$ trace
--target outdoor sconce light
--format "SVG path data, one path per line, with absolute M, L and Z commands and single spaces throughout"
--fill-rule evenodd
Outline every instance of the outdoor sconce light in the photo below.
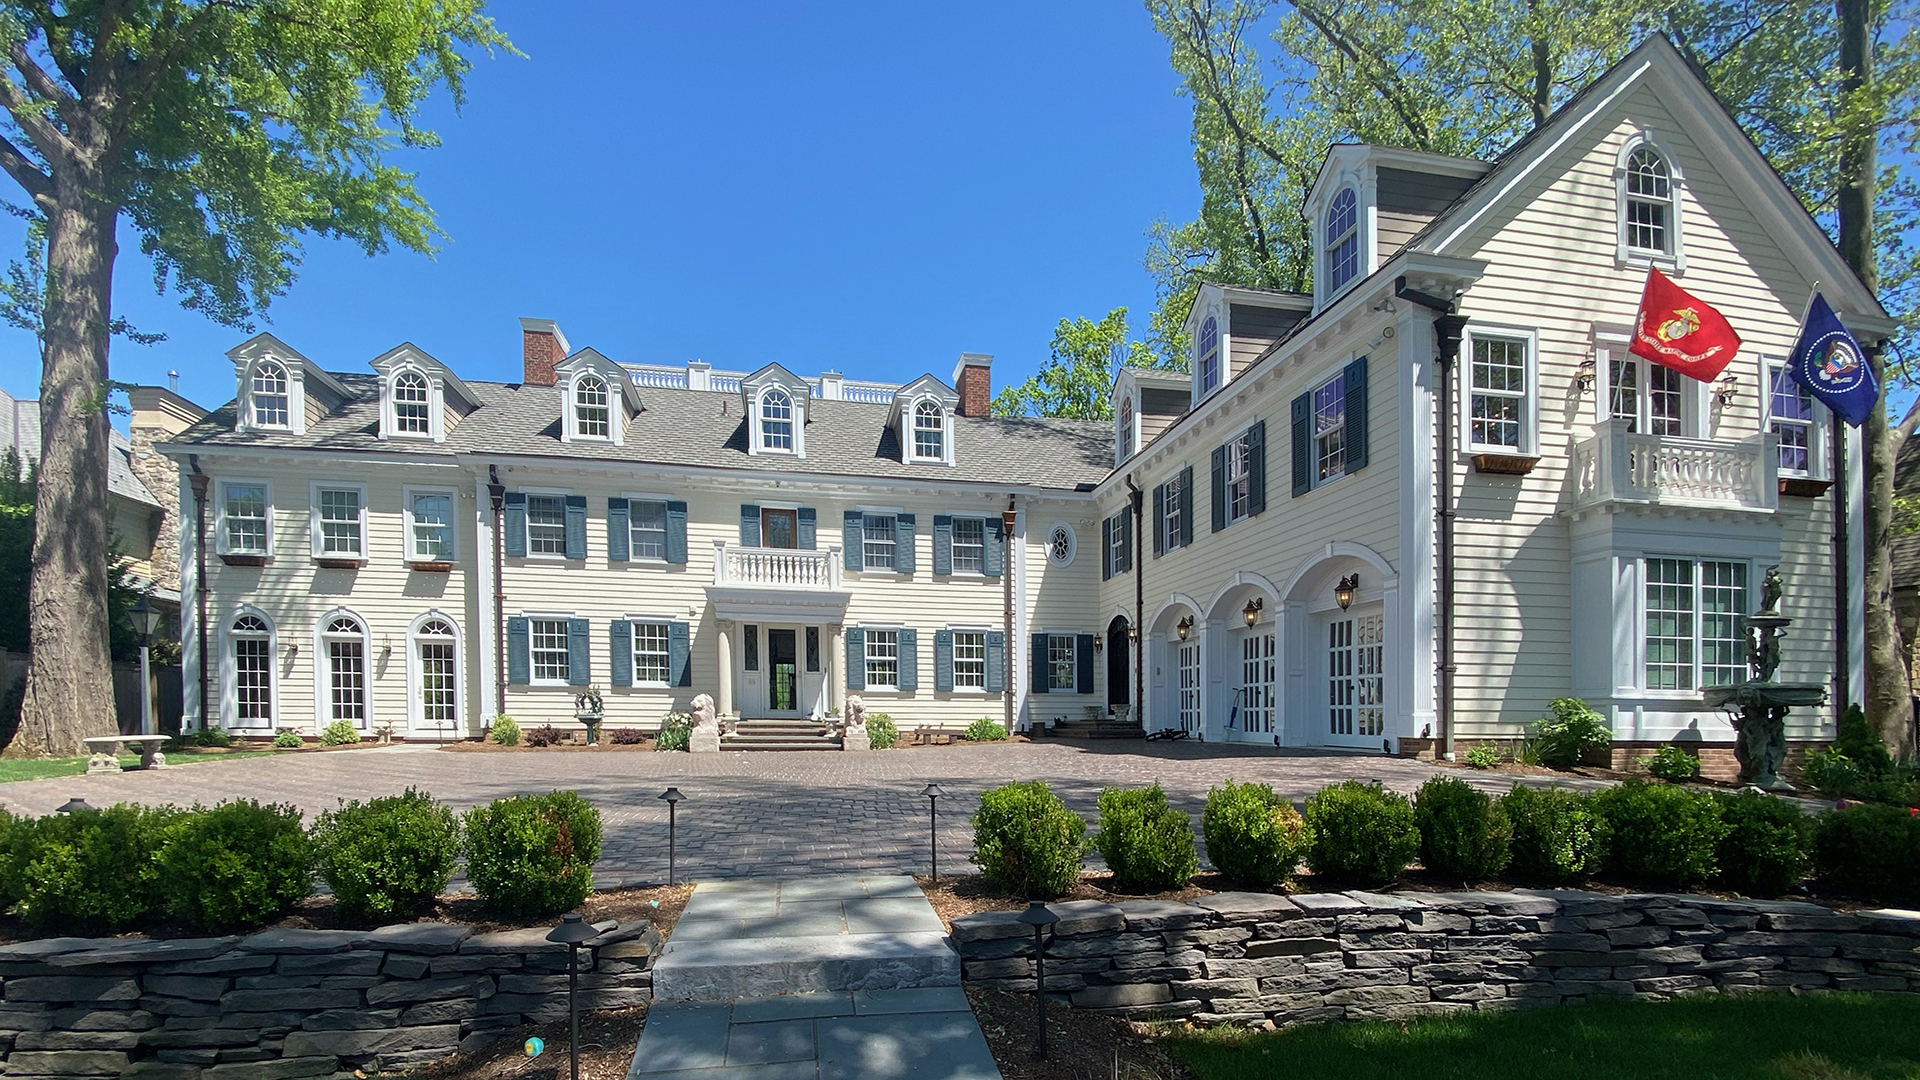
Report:
M 1096 654 L 1103 652 L 1104 646 L 1104 635 L 1096 634 L 1093 637 L 1093 647 Z
M 929 844 L 930 866 L 930 879 L 937 882 L 938 878 L 937 851 L 937 799 L 946 793 L 935 783 L 928 783 L 920 794 L 929 799 L 930 823 Z
M 1729 372 L 1715 383 L 1713 392 L 1719 405 L 1723 408 L 1730 406 L 1738 391 L 1738 378 Z
M 1335 587 L 1335 599 L 1342 611 L 1349 610 L 1359 586 L 1359 578 L 1357 572 L 1342 577 Z
M 1037 1058 L 1043 1060 L 1047 1058 L 1047 1029 L 1045 1013 L 1044 970 L 1045 930 L 1059 921 L 1059 916 L 1051 911 L 1043 900 L 1031 900 L 1028 908 L 1017 917 L 1017 921 L 1033 927 L 1035 947 L 1034 957 L 1036 978 L 1036 1008 L 1038 1036 Z
M 1183 641 L 1187 640 L 1191 629 L 1194 624 L 1193 616 L 1189 615 L 1182 618 L 1176 625 L 1176 633 L 1179 640 Z
M 579 1080 L 578 1059 L 579 1039 L 579 1015 L 577 1005 L 578 952 L 582 944 L 598 936 L 599 931 L 593 926 L 584 922 L 580 913 L 564 915 L 562 921 L 547 936 L 548 941 L 567 944 L 569 952 L 568 972 L 569 976 L 569 1011 L 570 1029 L 569 1052 L 572 1080 Z
M 1596 382 L 1596 365 L 1594 360 L 1590 358 L 1581 361 L 1578 367 L 1575 384 L 1579 392 L 1583 394 L 1593 390 Z
M 1250 628 L 1256 624 L 1264 607 L 1263 599 L 1258 597 L 1249 600 L 1242 612 L 1246 625 Z
M 95 808 L 86 803 L 84 799 L 79 797 L 73 797 L 56 809 L 56 813 L 68 815 L 76 813 L 93 812 Z
M 1139 632 L 1137 626 L 1129 626 L 1127 632 L 1128 639 L 1130 643 L 1137 643 L 1139 640 Z
M 687 797 L 676 787 L 670 787 L 657 798 L 668 803 L 669 807 L 669 885 L 676 885 L 676 861 L 675 852 L 676 830 L 676 811 L 678 802 L 682 801 Z

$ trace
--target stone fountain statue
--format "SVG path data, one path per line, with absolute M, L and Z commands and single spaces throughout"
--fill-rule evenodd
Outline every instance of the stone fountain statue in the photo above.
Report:
M 1762 611 L 1741 620 L 1751 678 L 1742 683 L 1708 689 L 1703 696 L 1706 707 L 1727 709 L 1736 732 L 1735 755 L 1740 765 L 1740 780 L 1768 791 L 1792 791 L 1792 787 L 1778 775 L 1786 753 L 1784 720 L 1791 706 L 1817 706 L 1826 702 L 1827 692 L 1823 685 L 1811 683 L 1777 683 L 1774 678 L 1781 661 L 1781 643 L 1792 620 L 1778 612 L 1783 587 L 1778 565 L 1768 568 L 1762 580 Z
M 576 696 L 576 719 L 586 727 L 586 745 L 597 745 L 599 738 L 603 717 L 603 698 L 598 687 L 590 685 L 583 692 Z

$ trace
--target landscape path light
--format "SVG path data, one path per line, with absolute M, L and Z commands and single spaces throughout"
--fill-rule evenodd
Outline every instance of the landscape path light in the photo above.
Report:
M 657 798 L 668 803 L 669 809 L 669 886 L 676 884 L 676 810 L 678 802 L 682 801 L 687 797 L 676 787 L 670 787 Z
M 1051 911 L 1043 900 L 1031 900 L 1027 909 L 1018 916 L 1018 922 L 1033 926 L 1035 950 L 1034 957 L 1036 981 L 1036 1010 L 1038 1037 L 1036 1058 L 1043 1060 L 1047 1058 L 1047 1029 L 1045 1011 L 1044 971 L 1045 929 L 1059 922 L 1059 916 Z
M 937 784 L 929 782 L 920 794 L 929 799 L 930 823 L 930 844 L 929 848 L 931 881 L 938 881 L 937 845 L 937 799 L 946 793 Z
M 569 978 L 569 991 L 568 995 L 570 1028 L 569 1051 L 572 1080 L 579 1080 L 578 1053 L 580 1040 L 577 998 L 578 955 L 580 946 L 598 936 L 599 932 L 594 926 L 585 922 L 579 913 L 564 915 L 561 922 L 547 936 L 547 940 L 568 945 L 569 954 L 568 968 Z
M 61 814 L 71 814 L 85 812 L 92 812 L 96 809 L 87 804 L 82 797 L 72 797 L 64 804 L 57 808 L 55 812 Z

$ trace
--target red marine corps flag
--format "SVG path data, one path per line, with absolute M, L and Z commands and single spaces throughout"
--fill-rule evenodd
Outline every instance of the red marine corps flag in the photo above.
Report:
M 1657 268 L 1650 268 L 1640 307 L 1631 352 L 1705 383 L 1714 380 L 1735 356 L 1742 341 L 1721 313 L 1677 286 Z

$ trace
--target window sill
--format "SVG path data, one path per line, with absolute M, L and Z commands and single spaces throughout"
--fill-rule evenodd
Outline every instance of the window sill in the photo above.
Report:
M 328 569 L 345 569 L 356 570 L 366 565 L 367 561 L 363 556 L 333 555 L 320 556 L 316 555 L 312 560 L 318 567 Z
M 408 563 L 411 570 L 419 572 L 434 573 L 448 573 L 452 570 L 454 563 L 450 560 L 413 560 Z
M 1805 498 L 1817 498 L 1824 495 L 1833 485 L 1833 481 L 1802 477 L 1781 476 L 1778 480 L 1778 490 L 1781 495 Z
M 1476 472 L 1486 474 L 1523 476 L 1531 472 L 1541 460 L 1538 455 L 1524 455 L 1501 452 L 1479 452 L 1471 455 L 1471 461 Z
M 225 565 L 239 567 L 265 567 L 270 559 L 266 554 L 253 554 L 221 553 L 219 557 Z

